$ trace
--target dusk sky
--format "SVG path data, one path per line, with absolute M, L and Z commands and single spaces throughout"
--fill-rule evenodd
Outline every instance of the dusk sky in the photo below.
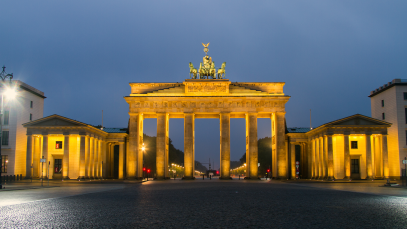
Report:
M 312 109 L 312 123 L 313 127 L 357 113 L 370 116 L 370 92 L 395 78 L 407 78 L 407 1 L 361 1 L 129 1 L 2 1 L 1 2 L 0 27 L 0 65 L 5 65 L 7 73 L 14 73 L 14 77 L 44 92 L 46 97 L 45 101 L 44 116 L 57 114 L 93 125 L 101 124 L 101 113 L 104 109 L 104 127 L 128 127 L 128 105 L 123 98 L 130 94 L 129 82 L 182 82 L 189 77 L 189 61 L 197 68 L 204 55 L 202 43 L 210 43 L 208 53 L 219 67 L 222 62 L 226 62 L 226 77 L 234 82 L 285 82 L 284 93 L 292 97 L 286 105 L 286 118 L 288 127 L 310 127 L 309 109 Z M 219 119 L 196 119 L 196 161 L 207 162 L 209 157 L 215 160 L 215 167 L 219 168 Z M 232 119 L 231 124 L 231 160 L 238 160 L 245 152 L 245 130 L 244 119 Z M 170 136 L 176 148 L 183 150 L 183 119 L 170 119 Z M 270 120 L 258 119 L 258 138 L 270 136 Z M 156 119 L 146 119 L 144 133 L 156 136 Z

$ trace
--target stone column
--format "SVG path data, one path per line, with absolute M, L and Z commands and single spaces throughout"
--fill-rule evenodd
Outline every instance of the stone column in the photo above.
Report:
M 33 161 L 33 177 L 35 178 L 39 178 L 40 176 L 40 167 L 41 149 L 41 137 L 36 136 L 35 138 L 34 136 L 34 144 Z
M 110 164 L 111 168 L 110 173 L 110 178 L 114 178 L 114 168 L 115 170 L 114 161 L 114 148 L 115 144 L 113 142 L 110 147 Z
M 48 155 L 48 133 L 42 133 L 43 137 L 43 146 L 42 155 L 42 159 L 45 159 L 46 162 L 40 164 L 41 167 L 42 165 L 42 174 L 39 175 L 43 177 L 41 178 L 45 178 L 47 177 L 47 173 Z
M 64 132 L 64 145 L 63 143 L 64 151 L 63 158 L 62 175 L 63 179 L 70 179 L 69 176 L 69 139 L 70 141 L 69 136 L 70 138 L 69 132 Z
M 85 177 L 85 162 L 86 144 L 86 133 L 80 133 L 80 150 L 79 167 L 79 175 L 78 179 L 84 179 Z
M 324 168 L 324 178 L 325 180 L 328 179 L 328 154 L 327 150 L 328 152 L 327 141 L 327 136 L 323 136 L 323 152 L 324 162 L 323 160 Z
M 372 132 L 366 132 L 365 136 L 366 142 L 366 169 L 367 175 L 366 179 L 373 179 L 373 171 L 372 156 L 371 139 Z
M 307 158 L 307 174 L 307 178 L 312 179 L 313 179 L 313 148 L 312 150 L 313 143 L 313 139 L 309 137 L 308 140 L 309 143 L 307 145 L 307 154 L 306 152 Z
M 321 166 L 321 179 L 325 179 L 327 178 L 327 174 L 325 173 L 325 169 L 327 166 L 325 164 L 326 160 L 325 155 L 325 146 L 324 142 L 325 136 L 322 136 L 320 139 L 320 150 Z
M 101 176 L 104 179 L 108 178 L 107 177 L 107 142 L 103 140 L 102 139 L 101 144 Z M 124 162 L 124 159 L 123 160 Z
M 310 156 L 310 172 L 311 170 L 310 175 L 311 175 L 310 178 L 313 179 L 315 178 L 315 174 L 314 169 L 315 171 L 314 164 L 315 159 L 314 152 L 314 138 L 312 138 L 314 137 L 310 138 L 310 154 L 309 152 Z
M 220 179 L 231 179 L 230 174 L 230 113 L 221 113 L 220 116 Z
M 315 142 L 315 156 L 316 172 L 316 179 L 320 179 L 321 178 L 320 169 L 321 171 L 320 166 L 321 162 L 320 157 L 320 137 L 316 137 Z
M 351 179 L 351 170 L 350 159 L 350 155 L 349 138 L 350 132 L 346 131 L 344 133 L 344 170 L 345 178 L 343 179 Z
M 25 179 L 31 179 L 32 175 L 32 171 L 33 157 L 33 137 L 31 133 L 27 133 L 27 143 L 26 160 L 26 174 Z
M 184 116 L 184 174 L 185 174 L 183 179 L 194 179 L 194 144 L 194 126 L 195 118 L 193 113 L 185 113 Z
M 168 159 L 167 144 L 166 142 L 168 137 L 168 133 L 167 129 L 168 125 L 168 120 L 169 122 L 168 115 L 165 113 L 157 113 L 157 127 L 156 148 L 156 178 L 159 179 L 164 179 L 169 177 L 168 172 Z
M 286 179 L 288 178 L 287 161 L 287 155 L 285 143 L 285 112 L 276 112 L 275 117 L 276 115 L 276 128 L 277 136 L 276 134 L 277 162 L 277 166 L 278 178 L 282 179 Z M 257 145 L 257 140 L 256 141 L 256 147 Z M 257 135 L 256 138 L 257 139 Z
M 99 138 L 95 138 L 95 148 L 94 165 L 94 175 L 95 179 L 99 179 L 99 150 L 100 152 Z
M 143 140 L 143 114 L 139 113 L 130 113 L 129 132 L 129 146 L 127 160 L 127 179 L 142 179 L 143 170 L 142 172 L 143 164 L 143 150 L 142 152 L 141 147 Z
M 248 149 L 246 153 L 246 178 L 249 179 L 258 179 L 258 147 L 257 140 L 258 142 L 257 135 L 257 113 L 246 113 L 246 143 L 248 147 L 246 148 Z
M 291 158 L 290 156 L 291 170 L 291 179 L 295 179 L 296 177 L 296 166 L 295 161 L 296 163 L 295 156 L 295 145 L 294 143 L 290 143 L 290 150 Z
M 334 174 L 333 150 L 332 134 L 327 134 L 327 138 L 328 156 L 328 179 L 332 180 L 335 179 Z
M 389 172 L 388 155 L 387 138 L 387 133 L 382 133 L 382 149 L 383 167 L 383 174 L 385 179 L 389 178 Z
M 374 159 L 375 169 L 375 179 L 382 179 L 383 177 L 383 164 L 381 148 L 382 148 L 381 145 L 380 137 L 376 135 L 374 138 L 374 155 L 375 161 Z
M 124 165 L 124 142 L 119 142 L 119 163 L 118 168 L 119 166 L 118 173 L 118 179 L 123 179 Z
M 90 143 L 91 145 L 90 137 L 88 136 L 86 136 L 86 144 L 85 161 L 85 179 L 89 179 L 90 177 L 90 149 L 91 151 Z
M 90 154 L 89 161 L 89 177 L 90 179 L 94 179 L 94 149 L 95 151 L 94 146 L 94 137 L 90 137 L 90 149 L 89 156 Z

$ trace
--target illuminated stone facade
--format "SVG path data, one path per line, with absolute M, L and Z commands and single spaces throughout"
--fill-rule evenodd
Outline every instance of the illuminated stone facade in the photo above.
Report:
M 257 125 L 257 118 L 271 118 L 272 133 L 273 178 L 288 178 L 288 163 L 285 142 L 285 105 L 290 97 L 284 94 L 283 87 L 285 83 L 279 82 L 256 83 L 252 82 L 233 83 L 226 79 L 190 79 L 180 83 L 130 83 L 131 89 L 131 94 L 125 98 L 129 106 L 130 121 L 129 126 L 129 144 L 127 160 L 127 179 L 138 179 L 142 177 L 143 154 L 141 148 L 143 141 L 143 120 L 147 118 L 157 118 L 157 146 L 156 179 L 169 179 L 168 167 L 169 119 L 174 118 L 184 118 L 184 157 L 185 179 L 193 179 L 194 174 L 195 148 L 195 118 L 216 118 L 220 120 L 220 177 L 224 179 L 230 179 L 230 118 L 244 118 L 246 122 L 246 159 L 248 167 L 246 177 L 254 179 L 258 179 Z
M 27 130 L 26 135 L 27 142 L 26 159 L 26 178 L 50 177 L 50 179 L 88 179 L 113 178 L 114 164 L 114 146 L 119 145 L 119 162 L 116 168 L 119 179 L 124 179 L 124 162 L 127 132 L 123 131 L 117 131 L 110 133 L 81 122 L 57 115 L 52 115 L 47 117 L 23 124 Z M 41 163 L 40 159 L 45 159 L 45 163 Z M 61 164 L 57 165 L 59 161 Z
M 299 167 L 300 178 L 325 179 L 378 179 L 389 178 L 389 167 L 387 137 L 387 131 L 391 124 L 387 122 L 380 120 L 357 114 L 325 124 L 311 130 L 301 131 L 297 131 L 297 128 L 288 128 L 287 143 L 290 161 L 290 177 L 294 180 L 296 173 L 296 161 L 300 162 Z

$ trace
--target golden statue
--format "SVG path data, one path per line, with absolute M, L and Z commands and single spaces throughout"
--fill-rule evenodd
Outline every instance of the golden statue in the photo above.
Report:
M 203 42 L 202 44 L 204 47 L 204 51 L 206 54 L 207 57 L 207 52 L 209 51 L 208 47 L 210 43 L 204 44 Z

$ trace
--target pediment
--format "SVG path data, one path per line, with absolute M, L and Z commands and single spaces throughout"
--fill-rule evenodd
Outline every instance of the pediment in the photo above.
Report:
M 348 126 L 352 125 L 353 126 L 357 125 L 362 126 L 375 126 L 380 125 L 387 126 L 391 124 L 384 121 L 376 119 L 361 115 L 357 114 L 357 115 L 350 116 L 339 120 L 333 121 L 335 122 L 328 123 L 329 125 L 338 126 Z
M 56 115 L 53 115 L 40 119 L 27 123 L 23 124 L 25 126 L 33 126 L 31 127 L 38 126 L 87 126 L 87 124 L 74 120 L 66 118 L 61 116 Z

